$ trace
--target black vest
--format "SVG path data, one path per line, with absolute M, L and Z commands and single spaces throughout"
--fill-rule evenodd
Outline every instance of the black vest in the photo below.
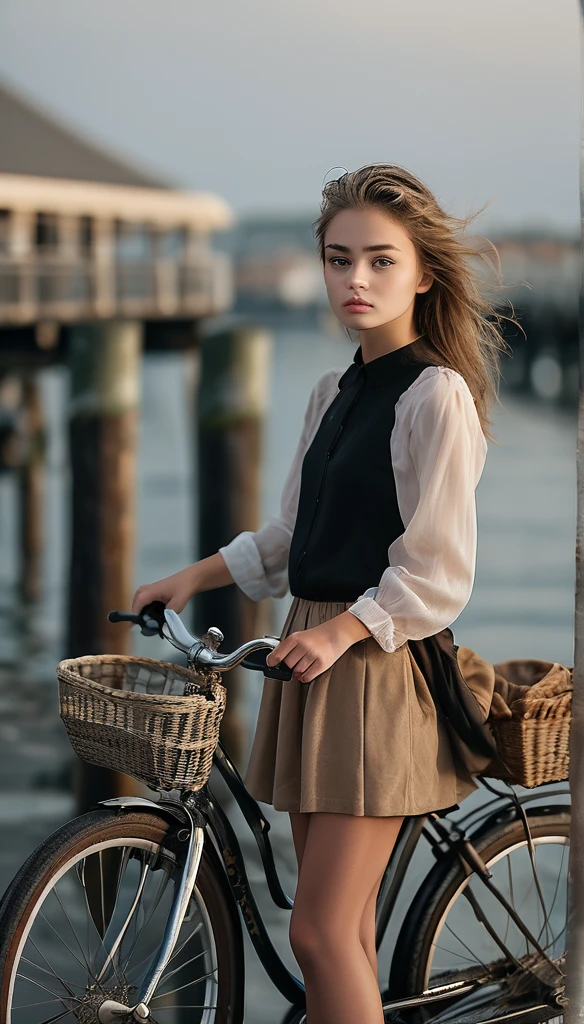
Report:
M 367 589 L 377 585 L 388 564 L 388 547 L 405 531 L 398 505 L 391 456 L 390 438 L 395 422 L 395 403 L 425 368 L 433 364 L 416 355 L 416 341 L 364 364 L 360 346 L 352 363 L 339 380 L 339 391 L 324 414 L 315 436 L 303 459 L 298 509 L 290 548 L 288 568 L 291 595 L 315 601 L 354 601 Z

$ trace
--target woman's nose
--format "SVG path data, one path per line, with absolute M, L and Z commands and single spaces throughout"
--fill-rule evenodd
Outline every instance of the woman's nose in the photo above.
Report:
M 348 275 L 347 282 L 349 287 L 356 290 L 369 287 L 364 269 L 360 264 L 353 264 L 351 271 Z

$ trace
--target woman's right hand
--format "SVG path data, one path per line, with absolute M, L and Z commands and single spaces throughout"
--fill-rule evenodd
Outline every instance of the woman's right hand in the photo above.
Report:
M 149 604 L 153 601 L 160 601 L 168 608 L 178 613 L 182 611 L 187 603 L 196 591 L 196 584 L 193 578 L 195 565 L 191 565 L 169 576 L 151 584 L 144 584 L 138 587 L 133 598 L 131 611 L 138 615 L 144 606 Z
M 132 603 L 132 613 L 139 614 L 144 606 L 154 601 L 160 601 L 168 608 L 180 614 L 192 596 L 197 593 L 235 583 L 220 552 L 216 552 L 157 582 L 139 586 L 135 593 Z

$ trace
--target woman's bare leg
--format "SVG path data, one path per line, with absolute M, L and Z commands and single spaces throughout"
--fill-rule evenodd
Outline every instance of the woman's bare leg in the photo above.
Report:
M 378 972 L 378 965 L 376 945 L 375 913 L 377 896 L 385 868 L 384 864 L 384 868 L 380 875 L 375 882 L 365 905 L 360 923 L 359 936 L 362 945 L 376 977 Z
M 292 833 L 296 856 L 299 872 L 301 864 L 304 848 L 310 820 L 310 812 L 289 812 Z
M 375 936 L 375 916 L 377 895 L 385 869 L 385 864 L 383 870 L 373 886 L 369 897 L 365 905 L 360 926 L 360 940 L 373 970 L 377 975 L 377 956 Z M 310 819 L 310 813 L 289 812 L 292 832 L 299 872 L 300 870 Z
M 371 948 L 372 919 L 376 892 L 402 822 L 402 818 L 359 816 L 337 813 L 313 812 L 310 816 L 302 855 L 295 900 L 290 926 L 290 941 L 303 974 L 306 990 L 307 1024 L 384 1024 L 374 952 Z M 361 936 L 369 949 L 366 953 Z

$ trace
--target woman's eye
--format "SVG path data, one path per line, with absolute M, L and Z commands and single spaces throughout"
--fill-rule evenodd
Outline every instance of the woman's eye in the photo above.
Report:
M 384 257 L 380 257 L 375 260 L 373 265 L 381 265 L 381 269 L 384 269 L 390 266 L 394 265 L 394 261 Z M 343 257 L 332 257 L 330 260 L 331 265 L 340 266 L 345 266 L 349 264 L 349 260 Z

